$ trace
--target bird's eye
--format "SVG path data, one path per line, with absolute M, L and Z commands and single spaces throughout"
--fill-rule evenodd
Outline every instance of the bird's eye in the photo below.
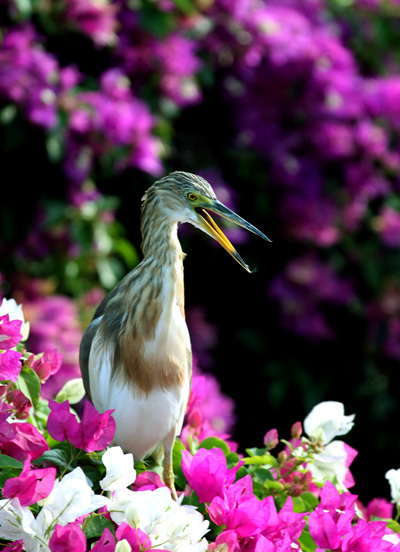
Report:
M 198 197 L 196 194 L 192 193 L 188 193 L 187 196 L 190 201 L 195 201 L 199 198 Z

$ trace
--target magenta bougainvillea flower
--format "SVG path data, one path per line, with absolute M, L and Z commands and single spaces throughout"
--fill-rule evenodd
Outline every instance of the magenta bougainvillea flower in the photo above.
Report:
M 369 521 L 375 518 L 386 519 L 391 519 L 393 515 L 394 504 L 390 503 L 386 499 L 382 498 L 375 498 L 367 504 L 366 508 L 362 508 L 365 518 Z
M 92 548 L 92 552 L 114 552 L 116 544 L 114 536 L 108 528 L 105 528 L 100 539 Z
M 4 314 L 6 315 L 0 316 L 0 345 L 1 349 L 10 349 L 14 347 L 18 344 L 22 337 L 21 328 L 22 324 L 22 320 L 10 320 L 8 314 Z
M 5 315 L 0 316 L 0 348 L 3 352 L 0 353 L 0 381 L 8 380 L 14 382 L 17 380 L 21 367 L 20 359 L 22 355 L 21 353 L 11 349 L 17 345 L 22 338 L 21 328 L 22 324 L 22 320 L 10 320 L 9 315 L 5 313 Z
M 34 460 L 40 457 L 49 447 L 45 439 L 38 429 L 28 422 L 21 423 L 17 422 L 6 423 L 11 429 L 11 433 L 9 430 L 9 439 L 3 440 L 2 447 L 2 453 L 10 456 L 18 460 L 23 462 L 28 458 Z
M 21 352 L 9 349 L 0 354 L 0 381 L 4 381 L 8 380 L 14 382 L 16 382 L 21 369 L 21 364 L 20 360 L 22 356 Z
M 233 482 L 240 465 L 238 465 L 234 468 L 228 469 L 225 455 L 221 449 L 216 448 L 209 450 L 201 449 L 193 456 L 187 451 L 182 451 L 182 470 L 190 486 L 198 495 L 200 502 L 210 502 L 215 496 L 222 496 L 223 490 Z
M 145 471 L 137 476 L 132 486 L 132 490 L 141 490 L 139 491 L 152 490 L 165 486 L 160 477 L 156 472 L 149 471 Z
M 344 535 L 351 531 L 351 524 L 355 514 L 355 505 L 357 497 L 349 492 L 339 493 L 334 485 L 328 480 L 321 491 L 320 498 L 320 503 L 314 511 L 310 513 L 309 522 L 309 527 L 310 533 L 316 543 L 320 548 L 333 550 L 337 549 Z
M 273 428 L 266 433 L 264 437 L 264 444 L 267 448 L 269 451 L 277 446 L 279 442 L 279 438 L 277 429 Z
M 53 438 L 59 441 L 63 441 L 67 440 L 77 448 L 81 448 L 88 452 L 92 452 L 102 450 L 110 444 L 115 432 L 115 421 L 110 410 L 100 415 L 93 405 L 87 400 L 85 401 L 81 422 L 78 421 L 74 414 L 70 412 L 69 403 L 66 401 L 60 404 L 55 401 L 49 401 L 49 406 L 51 410 L 48 420 L 48 431 Z
M 51 467 L 40 469 L 31 469 L 31 463 L 29 457 L 24 463 L 24 467 L 21 473 L 18 477 L 8 479 L 4 485 L 3 492 L 3 496 L 7 498 L 18 498 L 21 506 L 29 506 L 34 504 L 38 501 L 48 496 L 54 485 L 56 474 L 56 469 Z
M 122 522 L 117 529 L 116 534 L 117 541 L 120 541 L 124 539 L 128 542 L 131 548 L 132 552 L 141 552 L 142 550 L 151 549 L 151 542 L 148 536 L 144 532 L 139 529 L 131 527 L 130 525 L 125 522 Z
M 65 526 L 58 524 L 56 524 L 52 537 L 50 538 L 49 545 L 51 552 L 64 552 L 68 550 L 72 550 L 75 552 L 86 552 L 87 549 L 86 544 L 86 537 L 80 526 L 74 523 L 70 523 Z
M 15 418 L 20 419 L 24 419 L 28 418 L 30 409 L 32 405 L 29 399 L 18 389 L 12 389 L 6 393 L 6 399 L 9 404 L 13 406 L 14 410 L 14 414 Z
M 51 376 L 58 372 L 61 367 L 62 359 L 62 354 L 58 353 L 56 349 L 47 349 L 42 356 L 33 362 L 32 368 L 37 374 L 42 382 L 45 382 Z

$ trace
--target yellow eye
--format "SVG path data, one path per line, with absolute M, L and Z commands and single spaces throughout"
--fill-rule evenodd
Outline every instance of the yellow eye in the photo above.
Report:
M 187 196 L 190 201 L 195 201 L 199 198 L 198 197 L 196 194 L 192 193 L 188 193 Z

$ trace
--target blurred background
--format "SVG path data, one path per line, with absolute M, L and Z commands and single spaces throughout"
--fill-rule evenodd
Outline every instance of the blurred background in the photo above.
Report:
M 271 245 L 239 229 L 222 227 L 254 273 L 248 274 L 212 240 L 186 224 L 179 234 L 185 253 L 186 312 L 192 338 L 197 374 L 203 375 L 214 401 L 210 418 L 215 430 L 239 443 L 239 452 L 250 446 L 262 446 L 264 433 L 274 426 L 287 438 L 292 425 L 321 400 L 343 401 L 346 414 L 356 413 L 355 426 L 345 441 L 360 452 L 351 468 L 357 485 L 351 490 L 366 501 L 376 496 L 390 497 L 385 470 L 400 467 L 399 409 L 400 313 L 400 1 L 390 0 L 0 0 L 0 156 L 1 160 L 0 245 L 1 294 L 23 303 L 25 316 L 31 323 L 29 350 L 38 353 L 53 347 L 63 354 L 63 367 L 43 388 L 49 398 L 70 378 L 79 375 L 78 350 L 81 335 L 101 298 L 140 260 L 140 198 L 155 179 L 175 169 L 197 173 L 208 179 L 221 200 L 272 239 Z

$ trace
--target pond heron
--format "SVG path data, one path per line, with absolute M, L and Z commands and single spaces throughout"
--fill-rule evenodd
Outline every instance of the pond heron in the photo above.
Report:
M 269 241 L 265 235 L 220 202 L 208 182 L 201 177 L 189 173 L 176 171 L 166 176 L 153 184 L 142 197 L 141 222 L 143 260 L 119 282 L 117 286 L 105 297 L 96 310 L 92 321 L 83 335 L 80 350 L 80 365 L 87 396 L 100 413 L 113 408 L 116 422 L 116 430 L 113 443 L 132 453 L 136 462 L 151 454 L 161 460 L 164 453 L 163 479 L 176 499 L 172 461 L 174 440 L 181 432 L 191 386 L 191 344 L 184 313 L 183 253 L 177 235 L 178 223 L 187 222 L 202 230 L 221 244 L 243 268 L 250 272 L 249 268 L 211 217 L 210 212 L 217 214 Z

